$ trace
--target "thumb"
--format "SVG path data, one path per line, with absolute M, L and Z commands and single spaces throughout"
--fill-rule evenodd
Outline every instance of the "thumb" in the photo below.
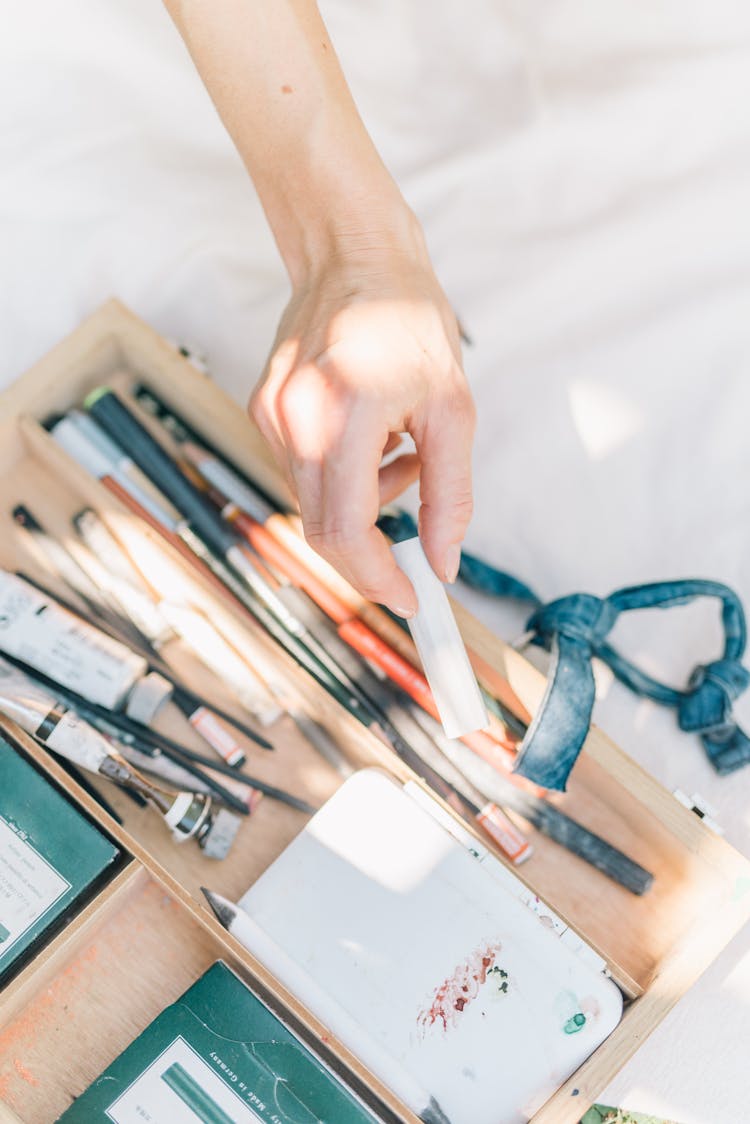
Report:
M 475 409 L 468 387 L 452 395 L 442 408 L 433 407 L 422 431 L 414 436 L 421 464 L 420 491 L 419 533 L 425 553 L 434 571 L 441 581 L 453 582 L 457 576 L 461 545 L 473 511 L 471 458 L 475 423 Z

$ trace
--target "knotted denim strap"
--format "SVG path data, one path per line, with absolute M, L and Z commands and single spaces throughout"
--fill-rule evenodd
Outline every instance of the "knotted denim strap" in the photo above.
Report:
M 473 556 L 463 554 L 459 575 L 468 585 L 492 595 L 530 602 L 536 607 L 527 625 L 533 641 L 549 650 L 552 656 L 547 686 L 541 705 L 521 744 L 514 770 L 549 789 L 563 790 L 589 729 L 595 694 L 592 657 L 601 658 L 621 681 L 640 695 L 676 709 L 681 729 L 699 734 L 710 760 L 720 775 L 731 772 L 750 761 L 750 739 L 738 726 L 732 714 L 732 703 L 750 684 L 750 672 L 740 663 L 746 647 L 745 615 L 740 601 L 731 589 L 720 583 L 696 579 L 660 582 L 620 589 L 604 599 L 578 592 L 543 605 L 529 587 Z M 696 668 L 684 690 L 676 689 L 649 676 L 607 643 L 607 637 L 621 613 L 635 609 L 662 608 L 686 604 L 703 596 L 720 600 L 725 638 L 722 658 Z M 397 540 L 417 533 L 412 517 L 399 512 L 382 517 L 379 526 Z

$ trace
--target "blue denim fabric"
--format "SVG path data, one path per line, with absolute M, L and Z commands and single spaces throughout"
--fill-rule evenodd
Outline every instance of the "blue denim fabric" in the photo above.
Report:
M 563 791 L 589 729 L 594 701 L 593 657 L 601 658 L 632 691 L 676 710 L 680 728 L 699 735 L 712 764 L 720 774 L 728 774 L 750 761 L 750 739 L 734 720 L 731 704 L 750 685 L 750 672 L 741 663 L 747 641 L 745 615 L 740 600 L 730 588 L 720 583 L 700 579 L 667 581 L 623 588 L 602 599 L 582 592 L 569 595 L 544 605 L 527 585 L 471 555 L 463 553 L 458 576 L 470 586 L 491 595 L 530 602 L 535 608 L 527 624 L 533 642 L 549 650 L 552 656 L 547 688 L 539 709 L 521 744 L 514 771 L 550 789 Z M 686 604 L 703 596 L 720 600 L 725 638 L 722 658 L 696 667 L 684 691 L 650 677 L 605 641 L 620 614 L 634 609 L 663 608 Z M 388 511 L 378 523 L 389 536 L 397 540 L 415 535 L 417 527 L 408 513 Z

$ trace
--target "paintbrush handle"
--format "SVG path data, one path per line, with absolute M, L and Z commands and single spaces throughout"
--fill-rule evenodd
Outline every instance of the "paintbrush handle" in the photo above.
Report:
M 504 777 L 460 743 L 446 739 L 436 727 L 433 736 L 438 749 L 470 782 L 487 799 L 515 811 L 542 833 L 555 841 L 634 893 L 642 895 L 650 886 L 654 877 L 623 853 L 548 802 L 517 787 L 509 777 Z
M 109 388 L 100 387 L 87 396 L 84 404 L 89 413 L 114 442 L 126 450 L 133 461 L 180 512 L 196 533 L 217 553 L 224 555 L 237 544 L 237 536 L 231 531 L 210 502 L 187 478 L 173 459 L 158 443 L 124 403 Z
M 507 806 L 514 810 L 541 832 L 584 860 L 633 893 L 642 896 L 651 886 L 655 876 L 602 838 L 562 812 L 549 802 L 521 794 L 515 789 L 506 800 Z

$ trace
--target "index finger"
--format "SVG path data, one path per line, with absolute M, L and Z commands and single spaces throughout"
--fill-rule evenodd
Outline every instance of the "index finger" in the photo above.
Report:
M 396 564 L 385 538 L 375 525 L 379 514 L 379 472 L 384 443 L 380 427 L 366 416 L 366 412 L 355 407 L 344 430 L 327 450 L 322 467 L 322 489 L 319 524 L 306 533 L 307 540 L 321 554 L 353 585 L 368 599 L 384 604 L 400 616 L 409 617 L 416 612 L 417 600 L 410 582 Z

